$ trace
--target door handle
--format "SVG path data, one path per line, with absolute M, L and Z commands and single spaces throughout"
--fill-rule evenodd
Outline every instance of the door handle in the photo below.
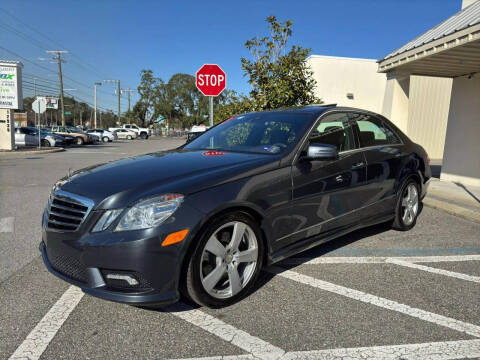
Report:
M 338 182 L 343 182 L 343 180 L 344 180 L 342 175 L 339 175 L 334 179 Z
M 352 169 L 356 169 L 361 167 L 365 165 L 365 162 L 361 161 L 362 162 L 358 162 L 352 165 Z

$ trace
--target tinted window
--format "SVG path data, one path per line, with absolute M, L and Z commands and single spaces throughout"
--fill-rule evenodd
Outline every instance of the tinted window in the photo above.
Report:
M 338 151 L 344 151 L 351 150 L 356 148 L 353 126 L 354 122 L 350 120 L 346 113 L 336 113 L 325 116 L 312 132 L 309 137 L 309 143 L 322 143 L 336 146 Z
M 393 144 L 397 144 L 402 143 L 398 137 L 387 124 L 379 118 L 371 115 L 365 114 L 356 114 L 351 117 L 355 119 L 359 129 L 359 137 L 360 143 L 362 147 L 375 146 L 388 145 Z
M 264 112 L 241 115 L 220 124 L 203 134 L 184 147 L 189 150 L 210 149 L 248 152 L 263 153 L 279 153 L 292 148 L 300 140 L 307 129 L 313 121 L 313 114 L 307 113 L 275 112 Z

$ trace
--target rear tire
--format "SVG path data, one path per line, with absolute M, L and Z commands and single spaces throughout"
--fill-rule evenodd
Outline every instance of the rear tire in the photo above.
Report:
M 41 146 L 44 147 L 50 147 L 51 145 L 49 141 L 45 139 L 41 140 Z
M 76 144 L 79 145 L 83 145 L 84 143 L 84 142 L 83 138 L 79 137 L 76 137 Z
M 256 221 L 248 214 L 241 212 L 235 212 L 214 218 L 207 226 L 196 248 L 188 261 L 188 265 L 182 286 L 182 293 L 198 304 L 213 308 L 228 306 L 238 301 L 247 295 L 253 288 L 262 268 L 264 248 L 262 233 Z
M 132 140 L 132 136 L 130 135 L 129 134 L 126 138 L 129 140 Z
M 395 217 L 391 228 L 401 231 L 407 231 L 411 229 L 415 226 L 420 207 L 420 193 L 418 184 L 414 179 L 409 179 L 403 185 L 398 195 L 395 211 Z
M 105 143 L 109 141 L 109 138 L 105 136 L 104 138 L 103 136 L 103 142 L 105 142 Z

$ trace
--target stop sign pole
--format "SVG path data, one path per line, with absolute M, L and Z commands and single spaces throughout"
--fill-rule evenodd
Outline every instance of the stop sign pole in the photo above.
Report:
M 213 126 L 213 97 L 220 95 L 222 91 L 226 88 L 226 75 L 224 71 L 216 64 L 205 64 L 196 72 L 196 86 L 200 92 L 204 95 L 209 97 L 209 112 L 210 126 Z

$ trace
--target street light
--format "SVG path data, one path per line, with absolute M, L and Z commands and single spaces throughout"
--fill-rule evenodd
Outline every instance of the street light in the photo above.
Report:
M 96 129 L 97 127 L 97 88 L 95 87 L 100 86 L 103 84 L 100 82 L 95 82 L 94 85 L 94 125 Z

